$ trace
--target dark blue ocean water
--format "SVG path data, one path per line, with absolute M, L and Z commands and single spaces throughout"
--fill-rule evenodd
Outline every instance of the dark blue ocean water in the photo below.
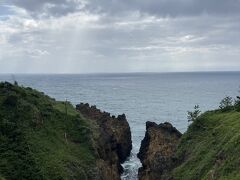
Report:
M 122 179 L 136 179 L 137 171 L 140 164 L 136 156 L 145 132 L 145 121 L 154 121 L 158 123 L 169 121 L 183 133 L 188 126 L 187 117 L 187 111 L 192 110 L 194 105 L 199 104 L 202 111 L 217 108 L 221 99 L 226 95 L 235 96 L 240 93 L 238 92 L 240 84 L 240 72 L 216 72 L 214 73 L 150 73 L 146 74 L 142 73 L 132 74 L 102 74 L 80 75 L 6 75 L 0 75 L 0 81 L 10 81 L 17 80 L 19 84 L 32 87 L 44 92 L 58 100 L 64 100 L 66 99 L 74 104 L 81 102 L 87 102 L 115 115 L 125 113 L 130 124 L 132 133 L 133 145 L 132 157 L 124 164 L 125 172 Z

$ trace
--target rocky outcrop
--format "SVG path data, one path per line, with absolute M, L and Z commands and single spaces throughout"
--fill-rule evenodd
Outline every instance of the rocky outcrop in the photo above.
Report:
M 97 124 L 98 131 L 95 141 L 95 149 L 97 157 L 97 164 L 99 171 L 101 179 L 108 180 L 116 180 L 120 179 L 120 174 L 122 173 L 123 169 L 121 165 L 126 159 L 130 154 L 132 147 L 131 134 L 129 125 L 124 114 L 117 117 L 113 116 L 110 116 L 110 113 L 102 112 L 94 106 L 89 106 L 89 104 L 85 104 L 82 103 L 76 106 L 76 108 L 85 118 L 87 118 Z
M 146 122 L 146 131 L 144 139 L 142 141 L 140 149 L 138 156 L 142 163 L 142 166 L 139 170 L 139 179 L 141 180 L 172 179 L 166 174 L 169 172 L 176 166 L 177 161 L 174 155 L 176 150 L 176 146 L 181 136 L 181 133 L 169 123 L 166 122 L 162 124 L 157 125 L 156 123 L 150 122 Z

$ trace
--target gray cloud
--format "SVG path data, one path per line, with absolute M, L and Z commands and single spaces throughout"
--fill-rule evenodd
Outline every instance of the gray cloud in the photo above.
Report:
M 240 15 L 239 0 L 140 0 L 93 0 L 89 1 L 71 0 L 11 0 L 12 4 L 27 10 L 27 14 L 21 13 L 18 8 L 15 13 L 9 15 L 9 18 L 0 19 L 0 72 L 32 72 L 39 73 L 43 72 L 52 73 L 120 72 L 149 71 L 176 71 L 209 70 L 240 70 Z
M 10 0 L 11 4 L 22 8 L 26 10 L 32 14 L 33 15 L 46 15 L 57 16 L 64 15 L 66 14 L 75 12 L 79 10 L 84 6 L 83 2 L 76 0 Z
M 146 0 L 117 0 L 113 1 L 105 0 L 91 0 L 87 1 L 81 0 L 10 0 L 15 5 L 21 7 L 29 11 L 34 14 L 49 13 L 49 15 L 65 15 L 63 14 L 79 11 L 87 11 L 93 13 L 105 13 L 109 14 L 116 15 L 137 11 L 143 13 L 166 17 L 167 16 L 175 17 L 178 16 L 186 16 L 199 15 L 204 13 L 211 14 L 220 14 L 224 15 L 231 14 L 240 14 L 240 0 Z
M 107 12 L 112 14 L 121 13 L 127 11 L 139 11 L 144 13 L 156 15 L 161 16 L 172 16 L 174 17 L 179 16 L 194 15 L 198 15 L 203 13 L 214 14 L 240 14 L 240 0 L 156 0 L 125 0 L 118 1 L 100 0 L 93 0 L 89 1 L 88 8 L 94 10 L 99 10 L 103 12 Z

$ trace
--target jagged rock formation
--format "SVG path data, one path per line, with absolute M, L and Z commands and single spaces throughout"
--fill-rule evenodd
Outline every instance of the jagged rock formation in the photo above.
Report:
M 120 175 L 123 170 L 121 165 L 126 159 L 130 154 L 132 147 L 131 134 L 129 125 L 124 114 L 120 115 L 116 118 L 115 116 L 110 116 L 110 113 L 102 112 L 94 106 L 89 107 L 89 104 L 84 104 L 82 103 L 76 106 L 76 108 L 85 118 L 87 118 L 97 124 L 99 134 L 95 138 L 95 147 L 97 158 L 97 164 L 101 178 L 105 180 L 116 180 L 120 179 Z
M 141 161 L 143 166 L 139 170 L 139 179 L 142 180 L 171 179 L 171 177 L 167 176 L 167 173 L 173 169 L 176 164 L 176 159 L 174 156 L 176 149 L 176 145 L 181 137 L 181 133 L 169 123 L 166 122 L 162 124 L 157 125 L 156 123 L 152 122 L 146 122 L 146 133 L 144 138 L 142 141 L 140 151 L 138 154 L 138 156 Z

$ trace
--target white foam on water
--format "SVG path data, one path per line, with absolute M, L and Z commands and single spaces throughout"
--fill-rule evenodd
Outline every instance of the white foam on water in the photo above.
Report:
M 134 146 L 129 158 L 122 164 L 124 171 L 122 175 L 121 176 L 121 180 L 137 180 L 138 178 L 138 170 L 142 165 L 140 161 L 137 156 L 137 153 L 139 148 L 138 148 L 135 146 Z

